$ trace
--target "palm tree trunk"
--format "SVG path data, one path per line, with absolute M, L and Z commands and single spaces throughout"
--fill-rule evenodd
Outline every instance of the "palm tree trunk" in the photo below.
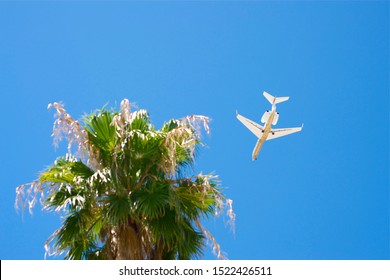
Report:
M 136 223 L 132 222 L 130 218 L 129 219 L 130 223 L 116 227 L 111 229 L 110 236 L 107 244 L 110 244 L 109 249 L 107 253 L 107 258 L 113 260 L 140 260 L 144 259 L 144 256 L 142 248 L 142 243 L 138 233 L 138 227 Z

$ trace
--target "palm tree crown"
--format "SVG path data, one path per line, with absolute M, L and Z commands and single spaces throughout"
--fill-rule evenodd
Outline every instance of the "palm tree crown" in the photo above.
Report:
M 192 115 L 180 120 L 171 120 L 166 122 L 159 131 L 152 125 L 148 114 L 145 110 L 131 111 L 129 100 L 121 101 L 121 110 L 117 112 L 103 109 L 85 117 L 83 126 L 71 117 L 60 103 L 50 104 L 57 112 L 53 130 L 55 145 L 66 135 L 68 143 L 68 152 L 65 157 L 59 158 L 32 183 L 19 186 L 17 190 L 16 206 L 33 208 L 39 196 L 45 209 L 65 212 L 66 214 L 61 227 L 55 231 L 44 246 L 49 254 L 66 254 L 65 259 L 188 259 L 201 257 L 206 240 L 210 241 L 219 258 L 223 257 L 219 246 L 213 237 L 201 223 L 201 218 L 219 214 L 226 206 L 229 217 L 234 221 L 231 200 L 225 198 L 218 187 L 218 180 L 216 176 L 199 174 L 194 176 L 190 174 L 196 150 L 200 143 L 200 130 L 201 124 L 208 133 L 208 117 Z

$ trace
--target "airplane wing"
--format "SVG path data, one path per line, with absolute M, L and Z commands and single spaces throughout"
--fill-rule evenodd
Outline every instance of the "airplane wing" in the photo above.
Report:
M 280 137 L 284 136 L 301 131 L 303 127 L 303 124 L 302 127 L 288 128 L 275 129 L 271 129 L 270 134 L 269 132 L 267 139 L 265 140 L 271 140 Z
M 236 115 L 240 122 L 241 122 L 255 135 L 259 138 L 263 135 L 264 127 L 249 119 L 248 119 L 237 113 L 236 114 Z

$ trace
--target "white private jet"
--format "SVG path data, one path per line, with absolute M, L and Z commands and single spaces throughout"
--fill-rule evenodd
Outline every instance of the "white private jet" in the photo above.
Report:
M 262 146 L 265 141 L 288 135 L 302 130 L 303 125 L 300 127 L 275 129 L 271 128 L 271 125 L 276 125 L 280 114 L 276 110 L 276 104 L 286 101 L 290 98 L 288 97 L 275 97 L 264 91 L 263 94 L 266 99 L 272 104 L 272 111 L 267 110 L 263 115 L 260 121 L 266 125 L 264 127 L 251 120 L 244 117 L 237 112 L 236 115 L 239 120 L 255 135 L 258 137 L 258 140 L 252 154 L 252 160 L 256 160 L 259 152 Z

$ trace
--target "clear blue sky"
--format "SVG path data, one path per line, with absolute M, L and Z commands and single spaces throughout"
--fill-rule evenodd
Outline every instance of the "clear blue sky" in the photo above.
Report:
M 34 180 L 39 172 L 64 153 L 64 149 L 54 150 L 51 137 L 53 111 L 46 111 L 47 103 L 62 100 L 71 114 L 77 118 L 107 103 L 115 107 L 124 97 L 148 110 L 156 127 L 171 118 L 179 118 L 189 114 L 210 115 L 212 134 L 203 138 L 207 146 L 201 150 L 196 169 L 205 173 L 214 171 L 220 176 L 226 195 L 233 200 L 237 218 L 234 234 L 224 223 L 225 217 L 206 222 L 230 259 L 390 259 L 389 197 L 389 2 L 217 2 L 86 2 L 0 2 L 0 81 L 2 133 L 1 143 L 0 259 L 43 259 L 45 239 L 60 225 L 60 217 L 36 207 L 33 215 L 17 213 L 14 208 L 15 186 Z M 251 153 L 256 139 L 235 117 L 236 109 L 246 117 L 259 121 L 262 113 L 271 106 L 262 95 L 263 90 L 277 96 L 290 96 L 290 100 L 277 106 L 280 116 L 277 127 L 305 125 L 302 132 L 265 143 L 256 162 L 251 162 Z M 215 258 L 208 248 L 204 259 Z

